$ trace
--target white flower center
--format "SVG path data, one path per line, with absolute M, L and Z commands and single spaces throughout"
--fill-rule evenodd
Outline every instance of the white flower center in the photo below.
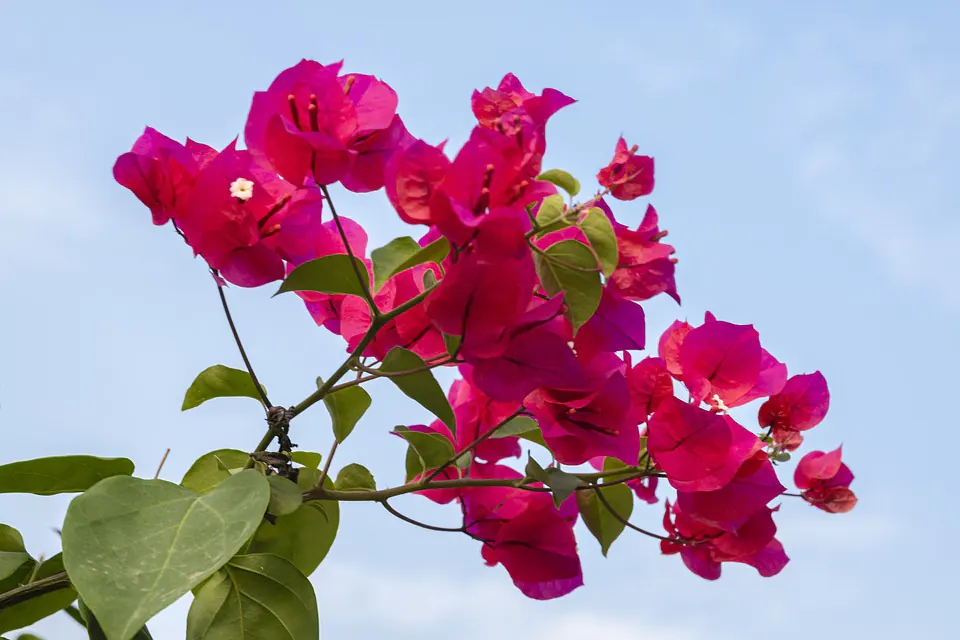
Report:
M 728 413 L 729 409 L 724 403 L 718 394 L 714 394 L 710 400 L 714 403 L 714 407 L 719 411 Z
M 252 197 L 254 183 L 251 181 L 244 178 L 238 178 L 230 184 L 230 196 L 246 202 Z

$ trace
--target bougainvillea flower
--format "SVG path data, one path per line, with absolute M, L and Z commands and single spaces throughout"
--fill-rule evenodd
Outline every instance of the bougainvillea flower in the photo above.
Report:
M 850 511 L 856 506 L 857 498 L 849 488 L 854 476 L 847 465 L 841 461 L 843 447 L 839 447 L 831 452 L 814 451 L 807 454 L 802 458 L 795 472 L 794 480 L 797 487 L 802 490 L 804 499 L 821 510 L 831 513 L 845 513 Z
M 726 530 L 703 523 L 686 515 L 678 505 L 671 506 L 667 501 L 663 525 L 672 538 L 678 541 L 661 541 L 661 551 L 667 555 L 679 553 L 686 566 L 695 574 L 708 580 L 717 580 L 721 574 L 721 562 L 737 562 L 753 566 L 763 578 L 778 574 L 789 561 L 780 543 L 775 539 L 776 527 L 772 519 L 772 509 L 766 508 L 757 512 L 733 529 Z
M 682 369 L 682 380 L 694 398 L 701 401 L 708 400 L 728 405 L 752 390 L 758 379 L 762 354 L 758 332 L 750 325 L 740 325 L 719 321 L 705 322 L 685 336 L 680 352 L 680 365 Z
M 502 564 L 522 593 L 530 598 L 544 600 L 565 595 L 583 584 L 573 527 L 577 517 L 576 503 L 570 498 L 557 510 L 549 494 L 531 492 L 508 487 L 475 487 L 464 490 L 461 497 L 465 527 L 468 534 L 484 543 L 482 554 L 488 565 Z M 501 465 L 473 464 L 468 475 L 475 478 L 489 478 L 520 479 L 522 474 Z
M 631 411 L 635 421 L 639 423 L 646 422 L 649 416 L 656 411 L 665 398 L 673 397 L 673 382 L 664 362 L 661 358 L 653 357 L 647 357 L 628 370 L 627 377 L 631 400 Z
M 659 241 L 668 233 L 659 229 L 658 214 L 652 206 L 648 206 L 644 218 L 636 230 L 631 230 L 626 226 L 616 222 L 608 206 L 601 199 L 596 206 L 605 212 L 614 223 L 619 250 L 618 266 L 609 279 L 609 285 L 624 297 L 633 300 L 646 300 L 660 293 L 666 293 L 680 304 L 680 298 L 676 289 L 674 247 Z
M 212 148 L 188 139 L 185 146 L 165 136 L 154 129 L 147 127 L 144 132 L 135 142 L 131 151 L 120 156 L 113 167 L 113 175 L 117 182 L 134 193 L 140 201 L 150 209 L 154 224 L 162 225 L 182 212 L 196 176 L 206 163 L 213 159 L 218 153 Z
M 598 456 L 610 456 L 630 465 L 636 464 L 639 456 L 639 430 L 630 413 L 630 395 L 622 362 L 614 354 L 601 354 L 590 365 L 592 377 L 588 388 L 581 390 L 541 389 L 527 397 L 525 404 L 538 420 L 544 439 L 558 461 L 564 464 L 580 464 Z M 600 365 L 596 360 L 604 360 Z
M 824 418 L 829 408 L 829 392 L 825 377 L 818 371 L 811 374 L 802 374 L 791 377 L 777 394 L 769 398 L 760 408 L 758 416 L 760 426 L 765 428 L 772 427 L 775 432 L 786 431 L 798 432 L 811 429 L 819 424 Z
M 370 75 L 354 74 L 338 77 L 342 63 L 325 66 L 314 61 L 304 60 L 280 74 L 266 91 L 255 93 L 245 130 L 245 140 L 249 149 L 265 158 L 288 181 L 301 186 L 310 178 L 320 184 L 328 184 L 340 180 L 346 188 L 359 192 L 375 190 L 383 186 L 384 165 L 395 150 L 412 141 L 396 113 L 397 96 L 389 86 Z
M 460 368 L 463 379 L 454 382 L 450 389 L 449 400 L 455 412 L 457 421 L 457 440 L 460 448 L 465 448 L 492 429 L 498 426 L 519 409 L 520 403 L 516 401 L 506 402 L 497 401 L 487 395 L 473 383 L 472 372 L 469 366 L 463 364 Z M 488 438 L 474 448 L 475 458 L 488 462 L 496 462 L 505 458 L 517 457 L 522 453 L 518 437 L 504 437 L 502 438 Z
M 743 464 L 731 481 L 719 489 L 712 491 L 686 491 L 678 490 L 677 503 L 686 513 L 704 522 L 722 527 L 728 527 L 762 509 L 771 501 L 787 490 L 779 481 L 774 468 L 765 451 L 758 451 Z
M 598 308 L 593 315 L 578 331 L 574 343 L 578 353 L 587 355 L 599 352 L 609 352 L 629 350 L 642 350 L 645 345 L 645 318 L 643 310 L 639 304 L 625 299 L 609 288 L 604 288 Z
M 763 446 L 758 437 L 726 415 L 718 415 L 670 396 L 662 399 L 656 411 L 649 420 L 647 431 L 647 449 L 651 457 L 666 474 L 669 482 L 679 491 L 714 491 L 728 485 L 742 467 Z
M 638 146 L 628 147 L 624 137 L 620 137 L 617 143 L 614 156 L 609 165 L 600 170 L 596 177 L 601 186 L 609 189 L 612 196 L 617 199 L 628 201 L 650 194 L 654 187 L 654 158 L 647 156 L 637 155 Z
M 686 335 L 690 333 L 693 329 L 692 325 L 678 320 L 673 322 L 662 334 L 658 344 L 658 353 L 660 357 L 664 362 L 670 374 L 676 378 L 681 379 L 683 371 L 680 359 L 680 350 Z
M 787 380 L 787 368 L 785 364 L 780 362 L 765 349 L 761 349 L 760 365 L 757 379 L 752 388 L 739 398 L 733 399 L 726 404 L 730 408 L 740 406 L 759 398 L 771 396 L 780 392 Z
M 235 141 L 205 165 L 196 177 L 183 213 L 178 215 L 178 225 L 190 246 L 228 281 L 241 286 L 252 287 L 283 278 L 284 274 L 282 252 L 275 236 L 288 224 L 292 223 L 295 215 L 318 220 L 319 200 L 313 200 L 313 207 L 289 208 L 295 189 L 258 162 L 250 152 L 236 150 Z
M 575 100 L 552 88 L 545 88 L 540 96 L 526 90 L 515 75 L 508 73 L 501 81 L 496 89 L 487 87 L 480 91 L 474 91 L 471 100 L 472 109 L 480 125 L 489 129 L 495 129 L 501 117 L 522 107 L 536 123 L 543 125 L 554 114 L 563 107 L 573 104 Z
M 390 201 L 403 221 L 409 224 L 434 224 L 430 207 L 431 197 L 446 175 L 451 162 L 444 153 L 441 146 L 436 147 L 417 140 L 393 154 L 385 169 L 385 191 Z

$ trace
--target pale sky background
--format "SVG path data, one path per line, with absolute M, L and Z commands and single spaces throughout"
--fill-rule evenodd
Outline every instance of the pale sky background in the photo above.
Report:
M 212 364 L 240 365 L 209 276 L 169 228 L 152 227 L 147 210 L 112 180 L 111 165 L 148 124 L 177 139 L 189 136 L 220 148 L 241 131 L 252 93 L 299 59 L 346 60 L 346 70 L 378 74 L 400 93 L 400 112 L 414 135 L 459 146 L 472 127 L 469 94 L 513 70 L 531 89 L 553 86 L 580 100 L 551 120 L 546 165 L 567 168 L 589 186 L 621 133 L 657 159 L 656 205 L 680 260 L 677 275 L 683 308 L 663 296 L 647 306 L 649 344 L 677 316 L 699 322 L 706 308 L 728 321 L 756 324 L 765 346 L 797 373 L 822 369 L 834 394 L 830 414 L 808 439 L 818 449 L 844 444 L 861 504 L 848 516 L 830 516 L 787 500 L 777 522 L 792 563 L 776 578 L 762 579 L 749 567 L 729 566 L 715 584 L 698 579 L 649 540 L 626 531 L 605 560 L 582 525 L 578 530 L 587 586 L 547 604 L 522 599 L 501 567 L 485 568 L 475 541 L 414 528 L 370 505 L 346 505 L 334 550 L 315 575 L 325 640 L 434 637 L 577 640 L 589 637 L 656 640 L 956 638 L 956 463 L 956 371 L 960 353 L 960 223 L 956 185 L 960 142 L 960 4 L 948 2 L 653 2 L 561 1 L 473 5 L 447 2 L 60 2 L 0 0 L 0 430 L 0 461 L 74 453 L 132 457 L 141 475 L 151 477 L 166 446 L 173 449 L 162 476 L 175 482 L 197 456 L 219 447 L 252 448 L 263 431 L 262 415 L 253 400 L 224 399 L 184 414 L 178 408 L 194 375 Z M 297 300 L 265 289 L 230 291 L 234 312 L 256 367 L 276 402 L 296 404 L 343 359 L 342 340 L 316 328 Z M 402 481 L 403 443 L 385 434 L 398 422 L 421 422 L 424 412 L 384 384 L 373 389 L 374 405 L 336 459 L 367 464 L 384 486 Z M 1 495 L 0 520 L 21 529 L 34 556 L 60 550 L 53 528 L 60 523 L 69 498 Z M 372 248 L 407 232 L 383 196 L 347 197 L 337 188 L 338 208 L 368 226 Z M 296 420 L 294 441 L 325 453 L 332 437 L 322 408 Z M 433 523 L 453 523 L 457 512 L 410 496 L 396 506 Z M 150 624 L 157 640 L 183 638 L 183 601 Z M 80 629 L 62 613 L 35 628 L 49 640 L 80 639 Z M 644 208 L 639 203 L 617 207 L 620 219 L 635 226 Z M 636 508 L 639 520 L 656 527 L 663 504 Z

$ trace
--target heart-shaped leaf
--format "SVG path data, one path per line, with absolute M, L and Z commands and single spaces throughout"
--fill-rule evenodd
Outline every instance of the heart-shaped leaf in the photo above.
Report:
M 587 246 L 575 240 L 563 240 L 552 245 L 545 250 L 545 255 L 538 253 L 534 255 L 537 272 L 547 294 L 551 296 L 563 291 L 567 314 L 576 330 L 588 321 L 598 307 L 602 293 L 602 285 L 596 257 Z
M 197 459 L 186 473 L 179 485 L 200 495 L 211 491 L 224 480 L 232 475 L 229 470 L 233 469 L 244 468 L 250 458 L 248 453 L 232 449 L 221 449 L 206 454 Z
M 371 472 L 365 467 L 356 463 L 352 463 L 342 468 L 339 473 L 334 484 L 334 488 L 341 491 L 368 490 L 372 491 L 376 489 L 376 485 L 375 480 Z
M 454 447 L 450 440 L 439 433 L 415 431 L 403 426 L 399 426 L 393 431 L 410 444 L 407 456 L 407 470 L 408 480 L 428 470 L 435 469 L 452 459 L 455 453 Z
M 186 392 L 182 406 L 183 411 L 194 408 L 211 399 L 219 397 L 248 397 L 260 401 L 261 399 L 255 383 L 249 373 L 244 370 L 235 369 L 221 365 L 215 365 L 208 368 L 199 374 Z
M 603 555 L 606 556 L 611 545 L 625 529 L 625 524 L 615 516 L 611 512 L 598 496 L 596 492 L 602 492 L 603 497 L 618 515 L 625 520 L 629 519 L 632 514 L 633 506 L 633 492 L 624 484 L 615 485 L 577 492 L 577 502 L 580 513 L 586 526 L 600 544 Z
M 368 392 L 359 386 L 345 388 L 324 396 L 323 401 L 331 417 L 332 427 L 336 440 L 342 443 L 350 434 L 360 419 L 371 405 L 372 400 Z
M 0 466 L 0 493 L 29 493 L 39 495 L 53 495 L 63 493 L 77 493 L 85 491 L 104 478 L 120 475 L 131 475 L 134 470 L 134 463 L 126 458 L 103 458 L 81 455 L 42 458 L 15 462 Z
M 315 593 L 309 580 L 287 559 L 268 554 L 249 554 L 235 557 L 199 589 L 189 612 L 187 622 L 187 640 L 319 640 L 319 620 Z
M 198 495 L 179 486 L 162 480 L 145 480 L 122 476 L 108 478 L 73 500 L 67 511 L 62 532 L 64 564 L 74 586 L 98 619 L 109 640 L 129 640 L 151 617 L 171 604 L 215 572 L 237 552 L 259 526 L 270 498 L 269 484 L 263 476 L 251 469 L 226 478 L 215 489 L 204 495 Z
M 79 622 L 86 627 L 89 640 L 108 640 L 108 639 L 99 622 L 82 600 L 78 600 L 78 614 L 81 616 Z M 154 639 L 145 625 L 133 636 L 132 640 L 152 640 Z
M 351 265 L 351 258 L 346 254 L 331 254 L 302 264 L 294 269 L 287 277 L 275 295 L 292 291 L 310 291 L 331 294 L 347 294 L 363 296 L 364 291 L 353 267 L 355 266 L 365 284 L 369 283 L 369 275 L 365 265 L 359 258 L 353 258 L 354 265 Z
M 430 370 L 423 370 L 409 375 L 390 376 L 389 380 L 393 383 L 407 396 L 417 402 L 437 417 L 455 434 L 456 422 L 454 413 L 444 392 Z M 389 373 L 394 373 L 417 370 L 425 368 L 425 363 L 422 358 L 413 352 L 400 347 L 393 347 L 383 361 L 378 371 Z
M 563 189 L 572 197 L 577 195 L 580 191 L 580 185 L 579 181 L 566 171 L 559 169 L 550 169 L 537 176 L 537 180 L 547 181 Z
M 563 216 L 565 209 L 563 197 L 558 194 L 547 197 L 542 200 L 537 211 L 535 221 L 539 230 L 538 237 L 557 229 L 568 226 L 563 220 Z
M 604 276 L 609 277 L 618 267 L 619 251 L 615 231 L 609 218 L 600 208 L 592 207 L 579 225 L 589 241 L 591 246 L 596 253 Z

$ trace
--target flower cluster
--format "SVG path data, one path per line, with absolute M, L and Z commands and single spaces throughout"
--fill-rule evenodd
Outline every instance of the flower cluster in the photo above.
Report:
M 334 286 L 295 286 L 316 323 L 341 336 L 365 371 L 399 348 L 415 353 L 429 367 L 458 366 L 461 376 L 447 396 L 456 419 L 408 428 L 446 441 L 457 463 L 429 464 L 421 454 L 407 481 L 502 480 L 501 486 L 465 485 L 420 490 L 431 501 L 460 504 L 464 532 L 481 543 L 485 562 L 503 565 L 521 592 L 539 600 L 564 595 L 583 583 L 574 526 L 586 505 L 581 492 L 602 492 L 617 480 L 591 484 L 568 472 L 574 466 L 592 464 L 602 481 L 611 465 L 627 470 L 619 478 L 643 502 L 654 504 L 661 477 L 677 492 L 674 501 L 665 500 L 663 554 L 679 554 L 694 574 L 716 580 L 723 562 L 746 563 L 769 577 L 789 561 L 777 539 L 771 503 L 786 491 L 774 468 L 802 444 L 803 433 L 823 421 L 830 400 L 825 381 L 819 373 L 788 377 L 787 367 L 762 347 L 756 329 L 707 317 L 699 327 L 677 321 L 660 338 L 657 355 L 633 360 L 646 346 L 643 301 L 663 293 L 680 302 L 675 279 L 676 258 L 651 204 L 634 227 L 610 205 L 650 195 L 654 187 L 654 161 L 620 138 L 610 163 L 596 174 L 601 190 L 584 202 L 573 204 L 580 185 L 564 171 L 542 171 L 548 120 L 575 101 L 552 88 L 532 94 L 513 75 L 471 96 L 477 124 L 456 155 L 409 134 L 398 114 L 396 92 L 374 76 L 342 73 L 342 65 L 302 61 L 254 96 L 240 150 L 235 141 L 219 152 L 190 140 L 181 145 L 149 128 L 114 168 L 115 177 L 151 209 L 155 225 L 172 221 L 189 246 L 224 280 L 246 288 L 280 280 L 328 257 L 350 255 L 360 290 Z M 362 225 L 335 212 L 327 187 L 336 183 L 355 193 L 381 190 L 403 222 L 424 227 L 420 239 L 406 238 L 369 253 Z M 807 454 L 796 471 L 796 483 L 809 503 L 829 512 L 849 511 L 856 501 L 839 451 Z M 521 473 L 504 462 L 521 455 L 520 436 L 540 442 L 552 454 L 553 465 Z M 735 421 L 729 411 L 759 400 L 759 435 Z M 526 420 L 533 430 L 502 432 L 517 419 Z M 575 477 L 566 493 L 555 486 Z M 566 203 L 557 186 L 572 196 Z

